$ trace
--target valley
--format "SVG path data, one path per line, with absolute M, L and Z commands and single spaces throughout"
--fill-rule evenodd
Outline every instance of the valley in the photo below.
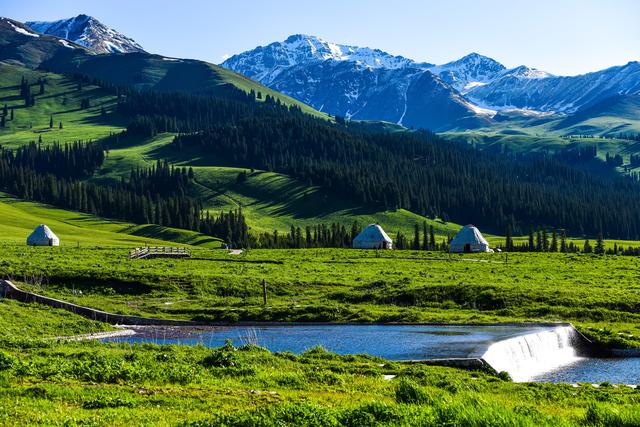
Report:
M 342 426 L 639 426 L 640 272 L 640 183 L 640 69 L 637 62 L 573 76 L 556 75 L 528 66 L 509 67 L 477 52 L 438 65 L 370 48 L 328 42 L 304 33 L 225 57 L 222 63 L 162 55 L 140 35 L 153 24 L 136 25 L 135 40 L 86 14 L 49 20 L 33 11 L 28 22 L 0 17 L 0 425 Z M 211 51 L 231 38 L 197 39 Z M 171 38 L 183 23 L 177 19 L 163 31 Z M 209 28 L 193 28 L 197 35 L 220 27 L 214 19 Z

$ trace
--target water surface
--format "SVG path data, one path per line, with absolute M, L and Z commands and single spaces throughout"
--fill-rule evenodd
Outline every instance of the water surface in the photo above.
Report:
M 482 357 L 494 343 L 493 351 L 504 348 L 504 359 L 513 358 L 511 377 L 525 381 L 575 383 L 579 382 L 598 383 L 640 384 L 640 358 L 621 358 L 609 359 L 578 357 L 567 358 L 568 362 L 563 366 L 553 366 L 548 370 L 542 369 L 533 376 L 516 371 L 522 365 L 531 370 L 531 363 L 547 363 L 556 356 L 548 352 L 559 351 L 558 356 L 566 357 L 566 343 L 558 342 L 558 349 L 554 350 L 554 340 L 548 337 L 549 333 L 561 329 L 557 327 L 438 325 L 289 325 L 283 326 L 184 327 L 136 327 L 137 335 L 109 338 L 103 341 L 118 342 L 193 345 L 203 345 L 209 347 L 220 347 L 230 338 L 234 345 L 255 344 L 276 352 L 289 351 L 299 354 L 318 345 L 338 354 L 366 354 L 392 360 L 418 360 L 454 358 Z M 538 337 L 547 337 L 543 341 Z

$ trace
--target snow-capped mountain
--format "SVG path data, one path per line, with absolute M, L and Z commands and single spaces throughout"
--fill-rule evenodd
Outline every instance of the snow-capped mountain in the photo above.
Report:
M 474 88 L 466 94 L 468 98 L 484 105 L 489 105 L 496 109 L 503 109 L 514 108 L 550 112 L 574 113 L 580 109 L 588 107 L 613 96 L 619 95 L 634 94 L 640 92 L 640 64 L 636 62 L 631 62 L 623 66 L 612 67 L 604 70 L 571 77 L 556 76 L 537 70 L 522 66 L 505 72 L 489 84 Z
M 250 51 L 236 55 L 226 60 L 223 65 L 227 68 L 235 70 L 243 70 L 243 74 L 261 82 L 268 84 L 275 80 L 282 71 L 289 68 L 303 66 L 329 60 L 339 62 L 354 62 L 363 67 L 372 68 L 398 69 L 408 67 L 428 67 L 432 64 L 418 64 L 411 60 L 401 56 L 395 56 L 379 50 L 331 43 L 317 37 L 299 34 L 291 36 L 284 41 L 272 43 L 266 46 L 260 46 Z
M 396 56 L 374 49 L 334 44 L 313 36 L 295 35 L 282 42 L 278 42 L 234 56 L 225 61 L 222 65 L 305 102 L 322 111 L 356 119 L 386 120 L 410 126 L 427 126 L 435 130 L 458 128 L 460 123 L 483 125 L 498 110 L 523 110 L 535 113 L 553 113 L 570 114 L 613 96 L 640 93 L 640 66 L 636 61 L 622 66 L 574 77 L 555 76 L 544 71 L 525 66 L 509 69 L 491 58 L 474 53 L 457 60 L 441 65 L 418 63 L 406 57 Z M 433 93 L 415 92 L 416 82 L 431 82 L 422 88 Z
M 477 126 L 485 123 L 486 113 L 465 99 L 448 83 L 429 71 L 433 64 L 416 62 L 405 57 L 392 55 L 376 49 L 334 44 L 313 36 L 294 35 L 282 42 L 273 43 L 229 58 L 221 65 L 309 104 L 321 111 L 354 119 L 370 120 L 383 120 L 410 126 L 442 130 L 460 126 Z M 461 71 L 458 78 L 473 78 L 463 77 Z
M 24 23 L 35 32 L 54 36 L 68 40 L 85 47 L 96 53 L 104 54 L 109 53 L 119 53 L 144 52 L 143 48 L 132 39 L 106 26 L 91 16 L 82 14 L 72 18 L 52 22 L 36 21 L 32 21 Z
M 437 75 L 443 80 L 459 91 L 463 93 L 467 92 L 475 87 L 489 83 L 499 76 L 506 68 L 498 62 L 488 57 L 476 53 L 472 53 L 458 60 L 442 65 L 431 67 L 430 71 Z

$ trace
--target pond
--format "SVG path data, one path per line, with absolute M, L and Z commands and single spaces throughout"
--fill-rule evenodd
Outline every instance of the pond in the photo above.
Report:
M 640 358 L 599 359 L 581 356 L 577 333 L 569 326 L 489 326 L 449 325 L 269 325 L 264 326 L 186 327 L 158 327 L 154 326 L 134 327 L 136 335 L 108 338 L 103 341 L 118 342 L 217 346 L 222 346 L 228 338 L 236 345 L 255 344 L 276 352 L 289 351 L 297 354 L 319 345 L 338 354 L 366 354 L 392 360 L 418 360 L 464 358 L 483 358 L 498 371 L 508 371 L 514 380 L 522 381 L 614 383 L 635 384 L 640 383 Z

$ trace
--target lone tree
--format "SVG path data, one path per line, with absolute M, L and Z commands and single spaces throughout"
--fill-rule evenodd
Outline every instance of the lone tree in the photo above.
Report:
M 583 248 L 583 252 L 586 253 L 592 253 L 592 247 L 590 243 L 589 239 L 586 239 Z
M 506 234 L 505 243 L 505 247 L 507 251 L 512 251 L 513 247 L 512 227 L 510 222 L 507 227 Z
M 530 225 L 528 240 L 528 249 L 531 253 L 532 252 L 534 251 L 534 230 L 533 225 Z
M 63 124 L 61 120 L 59 123 L 59 129 L 62 130 L 63 128 Z
M 604 254 L 605 252 L 604 241 L 603 234 L 600 230 L 597 237 L 597 240 L 594 253 L 598 254 Z
M 53 127 L 53 118 L 54 117 L 50 116 L 49 128 L 52 129 Z
M 413 251 L 414 250 L 419 250 L 420 248 L 420 229 L 418 224 L 414 224 L 414 238 L 412 246 Z

